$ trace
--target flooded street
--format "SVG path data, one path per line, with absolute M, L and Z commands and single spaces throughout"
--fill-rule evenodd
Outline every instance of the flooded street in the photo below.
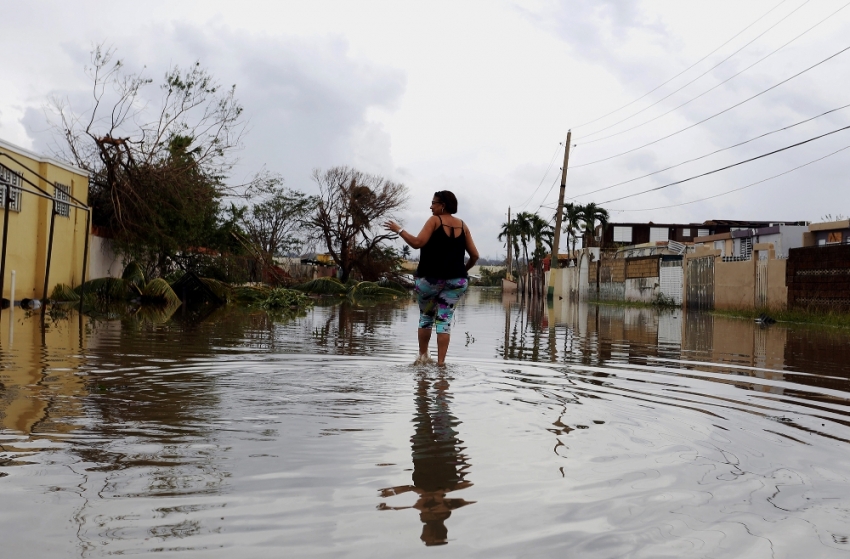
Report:
M 750 322 L 709 315 L 557 302 L 554 307 L 528 310 L 494 290 L 472 289 L 457 312 L 447 368 L 414 367 L 418 310 L 412 300 L 365 308 L 345 306 L 317 307 L 301 318 L 277 322 L 262 311 L 228 308 L 201 319 L 177 315 L 165 324 L 80 319 L 76 314 L 52 321 L 42 336 L 39 319 L 16 309 L 11 332 L 7 310 L 0 321 L 0 526 L 4 557 L 100 557 L 119 554 L 170 557 L 691 557 L 844 557 L 850 549 L 850 335 L 835 329 L 775 325 L 764 328 Z

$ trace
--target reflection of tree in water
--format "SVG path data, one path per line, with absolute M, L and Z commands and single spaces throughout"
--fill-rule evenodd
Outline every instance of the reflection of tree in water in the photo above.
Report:
M 497 355 L 505 359 L 539 361 L 541 356 L 550 353 L 549 349 L 542 346 L 544 338 L 548 344 L 552 342 L 549 335 L 550 329 L 545 320 L 546 316 L 545 300 L 538 298 L 524 299 L 519 305 L 516 319 L 511 326 L 510 316 L 512 312 L 512 305 L 503 303 L 505 307 L 506 318 L 505 325 L 505 337 L 503 347 L 497 349 Z M 546 338 L 542 337 L 545 331 Z
M 314 327 L 313 336 L 318 349 L 345 355 L 358 355 L 373 353 L 377 350 L 390 351 L 397 349 L 397 340 L 392 336 L 387 336 L 385 331 L 381 332 L 381 327 L 390 328 L 400 313 L 404 313 L 410 301 L 406 299 L 392 303 L 385 302 L 371 306 L 362 306 L 344 302 L 329 308 L 324 324 Z
M 416 411 L 414 416 L 415 432 L 411 438 L 413 466 L 413 484 L 388 488 L 381 490 L 382 498 L 412 491 L 420 495 L 413 507 L 391 507 L 383 502 L 378 508 L 382 510 L 398 510 L 414 508 L 420 511 L 420 518 L 423 524 L 421 539 L 426 545 L 439 545 L 448 543 L 448 530 L 445 524 L 452 511 L 475 502 L 456 498 L 447 498 L 448 493 L 466 488 L 472 485 L 465 477 L 469 467 L 462 443 L 457 437 L 456 427 L 461 422 L 450 413 L 449 379 L 442 373 L 434 381 L 423 373 L 419 378 L 415 397 Z

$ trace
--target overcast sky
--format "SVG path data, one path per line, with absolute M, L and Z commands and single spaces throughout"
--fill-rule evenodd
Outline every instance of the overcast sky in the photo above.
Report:
M 85 104 L 88 83 L 82 70 L 95 43 L 109 44 L 126 63 L 157 80 L 173 65 L 187 66 L 199 60 L 224 85 L 234 84 L 250 126 L 232 179 L 238 183 L 263 168 L 283 175 L 288 186 L 315 193 L 311 169 L 349 165 L 405 183 L 411 192 L 408 207 L 398 216 L 407 229 L 418 230 L 426 218 L 434 190 L 452 189 L 461 201 L 458 216 L 469 223 L 483 257 L 498 257 L 504 253 L 496 235 L 509 207 L 552 216 L 566 130 L 574 130 L 566 194 L 581 203 L 594 201 L 611 210 L 612 221 L 698 222 L 710 219 L 819 220 L 824 214 L 850 214 L 849 149 L 785 175 L 727 195 L 687 205 L 677 205 L 749 185 L 850 146 L 850 129 L 720 173 L 624 200 L 611 200 L 728 165 L 849 125 L 850 108 L 685 165 L 591 195 L 581 195 L 698 157 L 850 103 L 850 50 L 743 104 L 692 128 L 662 139 L 763 91 L 850 46 L 850 9 L 845 0 L 629 1 L 624 0 L 387 2 L 347 1 L 205 2 L 0 2 L 3 18 L 0 102 L 0 139 L 46 153 L 50 139 L 44 108 L 50 95 Z

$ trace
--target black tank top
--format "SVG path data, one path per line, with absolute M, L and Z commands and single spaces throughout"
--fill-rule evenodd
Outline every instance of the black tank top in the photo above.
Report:
M 461 220 L 460 235 L 453 237 L 449 237 L 445 230 L 440 217 L 440 225 L 433 233 L 426 244 L 420 250 L 420 261 L 416 275 L 418 277 L 438 279 L 452 279 L 468 277 L 464 261 L 466 245 L 465 231 Z M 451 232 L 454 236 L 454 228 Z

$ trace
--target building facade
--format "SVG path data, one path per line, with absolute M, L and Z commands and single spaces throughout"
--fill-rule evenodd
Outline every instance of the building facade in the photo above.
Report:
M 48 297 L 55 284 L 62 283 L 77 287 L 83 280 L 84 256 L 88 241 L 88 174 L 84 171 L 67 164 L 0 140 L 0 236 L 3 227 L 7 227 L 2 299 L 43 299 L 46 277 Z M 7 191 L 9 196 L 8 212 L 4 207 Z M 13 276 L 15 292 L 11 293 Z M 8 213 L 8 225 L 4 222 Z

